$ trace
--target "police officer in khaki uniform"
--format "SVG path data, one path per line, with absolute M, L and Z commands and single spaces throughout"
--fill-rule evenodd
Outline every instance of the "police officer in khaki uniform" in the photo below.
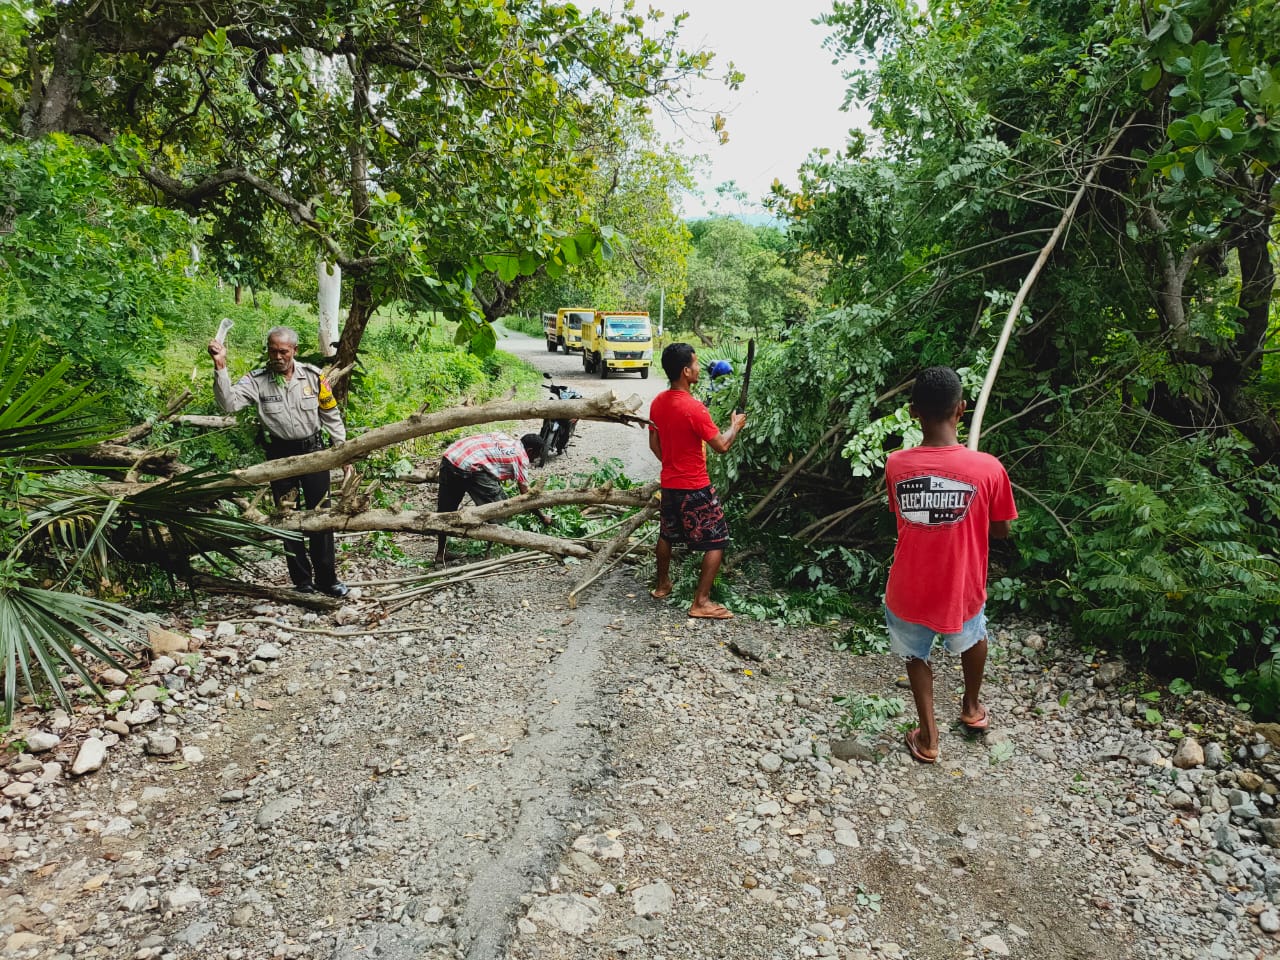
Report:
M 345 426 L 330 387 L 318 368 L 294 360 L 299 337 L 294 329 L 277 326 L 267 332 L 268 367 L 254 370 L 232 385 L 226 367 L 226 346 L 214 339 L 207 348 L 215 366 L 214 396 L 223 410 L 230 413 L 254 404 L 268 438 L 267 459 L 276 459 L 317 451 L 323 448 L 322 427 L 336 446 L 346 439 Z M 335 540 L 333 532 L 309 533 L 309 554 L 299 540 L 286 541 L 288 569 L 295 588 L 302 592 L 320 591 L 335 597 L 345 597 L 350 589 L 337 578 L 335 564 Z M 272 492 L 277 506 L 300 486 L 306 509 L 318 509 L 331 490 L 328 470 L 272 481 Z M 352 466 L 346 465 L 343 473 L 349 473 Z

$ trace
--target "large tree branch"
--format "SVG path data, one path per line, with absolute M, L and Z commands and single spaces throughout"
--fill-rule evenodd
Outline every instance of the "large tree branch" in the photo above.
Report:
M 1029 293 L 1091 184 L 1126 132 L 1137 116 L 1136 110 L 1116 132 L 1103 150 L 1092 163 L 1089 170 L 1044 246 L 1012 302 L 976 404 L 970 427 L 969 448 L 976 451 L 980 439 L 982 421 L 1004 351 L 1010 338 L 1014 324 Z
M 648 422 L 636 413 L 643 402 L 638 396 L 622 399 L 610 392 L 579 400 L 514 401 L 508 398 L 470 407 L 457 407 L 429 414 L 416 414 L 402 421 L 376 428 L 337 447 L 308 454 L 270 461 L 235 472 L 227 486 L 266 484 L 270 481 L 343 466 L 377 450 L 408 440 L 456 428 L 508 420 L 547 419 L 583 419 L 640 424 Z
M 338 264 L 344 272 L 353 276 L 362 275 L 383 262 L 386 258 L 379 256 L 350 256 L 337 241 L 323 229 L 310 202 L 297 199 L 283 189 L 251 171 L 241 168 L 228 168 L 210 175 L 197 183 L 188 185 L 153 166 L 142 171 L 142 176 L 153 186 L 172 199 L 194 209 L 199 209 L 205 202 L 218 196 L 229 186 L 236 183 L 242 183 L 265 195 L 287 213 L 294 222 L 310 229 L 329 254 L 328 259 Z
M 381 531 L 447 535 L 487 541 L 563 556 L 585 558 L 593 556 L 592 546 L 581 542 L 499 525 L 501 521 L 517 514 L 566 505 L 591 504 L 644 508 L 652 499 L 657 486 L 652 484 L 639 489 L 619 490 L 609 485 L 598 488 L 548 491 L 536 490 L 513 498 L 451 512 L 368 510 L 347 514 L 336 511 L 303 511 L 253 518 L 265 526 L 308 534 L 328 531 L 349 533 Z

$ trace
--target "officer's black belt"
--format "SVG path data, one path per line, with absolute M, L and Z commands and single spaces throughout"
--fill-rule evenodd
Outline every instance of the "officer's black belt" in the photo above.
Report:
M 299 439 L 284 439 L 268 434 L 269 450 L 276 458 L 313 452 L 323 449 L 323 440 L 321 431 L 317 430 L 313 435 Z

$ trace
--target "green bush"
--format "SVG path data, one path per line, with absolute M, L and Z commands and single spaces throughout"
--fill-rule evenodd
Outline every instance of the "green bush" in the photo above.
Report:
M 1275 478 L 1250 471 L 1225 482 L 1203 468 L 1179 484 L 1167 483 L 1157 489 L 1141 482 L 1115 479 L 1107 485 L 1107 499 L 1089 514 L 1090 531 L 1081 543 L 1080 562 L 1064 591 L 1076 607 L 1079 635 L 1084 641 L 1119 648 L 1166 673 L 1193 671 L 1198 680 L 1245 687 L 1258 705 L 1272 712 L 1280 702 L 1280 646 L 1275 625 L 1280 621 L 1280 573 L 1275 526 L 1280 507 Z M 1242 466 L 1226 456 L 1219 462 Z
M 154 411 L 154 399 L 144 375 L 161 357 L 171 336 L 170 327 L 183 321 L 182 303 L 190 282 L 185 273 L 193 230 L 187 217 L 122 196 L 116 180 L 134 162 L 124 149 L 85 146 L 67 136 L 55 135 L 36 142 L 20 141 L 0 144 L 0 181 L 7 185 L 5 228 L 0 232 L 0 282 L 10 302 L 20 305 L 24 329 L 41 344 L 41 362 L 46 368 L 64 357 L 72 362 L 67 376 L 106 387 L 103 404 L 111 411 L 136 420 Z
M 514 314 L 503 317 L 501 322 L 507 329 L 524 333 L 532 337 L 540 338 L 544 337 L 544 330 L 541 318 L 538 314 L 530 315 Z

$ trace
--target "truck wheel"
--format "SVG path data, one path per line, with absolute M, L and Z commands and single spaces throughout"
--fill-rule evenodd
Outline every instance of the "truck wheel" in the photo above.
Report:
M 548 352 L 556 352 L 558 344 L 553 340 L 547 340 L 547 348 Z
M 606 362 L 602 359 L 597 361 L 599 365 L 599 375 L 601 379 L 607 379 L 609 375 L 609 369 Z
M 648 379 L 649 375 L 649 368 L 645 367 L 640 370 L 641 379 Z

